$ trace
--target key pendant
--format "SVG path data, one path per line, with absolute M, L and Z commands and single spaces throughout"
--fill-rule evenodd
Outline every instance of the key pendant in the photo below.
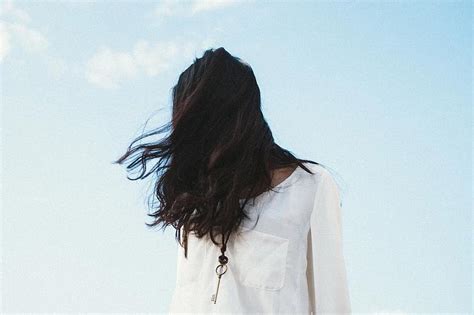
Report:
M 219 264 L 216 268 L 216 273 L 218 276 L 217 288 L 215 294 L 212 295 L 211 300 L 215 304 L 216 304 L 218 292 L 219 291 L 220 281 L 222 276 L 227 270 L 227 265 Z
M 218 292 L 222 275 L 227 271 L 227 267 L 228 257 L 223 254 L 220 257 L 219 255 L 219 260 L 220 264 L 216 267 L 216 273 L 218 277 L 218 281 L 217 286 L 216 293 L 212 295 L 211 300 L 212 303 L 213 301 L 215 305 L 216 304 Z

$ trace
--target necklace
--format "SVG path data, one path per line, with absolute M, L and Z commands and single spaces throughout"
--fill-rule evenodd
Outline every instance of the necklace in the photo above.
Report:
M 229 232 L 226 238 L 224 237 L 224 233 L 222 233 L 222 241 L 221 254 L 218 258 L 219 263 L 215 269 L 218 279 L 216 292 L 211 296 L 211 302 L 215 302 L 213 303 L 216 304 L 218 292 L 219 291 L 220 281 L 222 276 L 227 270 L 227 266 L 228 258 L 225 254 L 226 248 L 226 244 L 229 238 L 231 233 Z

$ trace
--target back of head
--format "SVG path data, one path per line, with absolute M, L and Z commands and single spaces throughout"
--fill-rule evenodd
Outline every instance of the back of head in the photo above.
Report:
M 202 57 L 198 58 L 180 75 L 177 83 L 172 90 L 173 105 L 171 122 L 162 127 L 139 137 L 131 143 L 126 153 L 115 162 L 120 164 L 131 158 L 128 169 L 141 168 L 141 175 L 134 179 L 142 179 L 153 173 L 158 176 L 154 188 L 154 196 L 158 202 L 155 211 L 149 215 L 156 218 L 150 226 L 162 224 L 163 228 L 171 224 L 174 228 L 179 241 L 181 226 L 185 232 L 185 241 L 188 232 L 194 231 L 198 238 L 209 233 L 213 242 L 217 244 L 214 233 L 229 234 L 236 230 L 242 220 L 247 217 L 244 208 L 249 199 L 263 192 L 271 189 L 271 171 L 283 167 L 299 165 L 303 167 L 302 162 L 315 162 L 297 159 L 291 152 L 282 148 L 275 143 L 270 129 L 261 111 L 260 91 L 252 68 L 238 57 L 232 56 L 224 47 L 206 50 Z M 170 134 L 157 142 L 134 145 L 143 138 L 170 130 Z M 154 160 L 154 167 L 147 173 L 147 162 Z
M 222 168 L 234 169 L 248 163 L 256 157 L 261 161 L 262 145 L 272 145 L 273 138 L 261 111 L 260 91 L 251 67 L 234 57 L 221 47 L 215 50 L 209 49 L 180 75 L 178 82 L 173 89 L 173 141 L 179 146 L 174 157 L 176 163 L 188 163 L 202 167 L 206 174 Z

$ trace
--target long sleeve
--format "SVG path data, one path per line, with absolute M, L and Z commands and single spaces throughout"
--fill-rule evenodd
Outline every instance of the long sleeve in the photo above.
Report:
M 350 298 L 348 286 L 343 248 L 343 240 L 340 197 L 337 184 L 329 172 L 323 171 L 321 175 L 320 181 L 318 185 L 310 221 L 310 228 L 308 233 L 307 270 L 308 287 L 312 314 L 351 314 L 351 309 Z

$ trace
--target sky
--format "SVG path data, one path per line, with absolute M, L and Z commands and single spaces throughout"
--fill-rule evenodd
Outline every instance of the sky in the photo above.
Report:
M 174 287 L 177 245 L 174 230 L 147 229 L 147 201 L 151 181 L 129 181 L 124 167 L 112 163 L 138 134 L 170 119 L 171 89 L 180 75 L 207 48 L 223 47 L 252 66 L 262 94 L 262 108 L 276 141 L 298 157 L 323 163 L 335 171 L 342 195 L 344 248 L 353 313 L 369 314 L 472 313 L 472 1 L 49 1 L 5 1 L 1 1 L 0 24 L 1 116 L 2 312 L 63 313 L 166 313 Z

